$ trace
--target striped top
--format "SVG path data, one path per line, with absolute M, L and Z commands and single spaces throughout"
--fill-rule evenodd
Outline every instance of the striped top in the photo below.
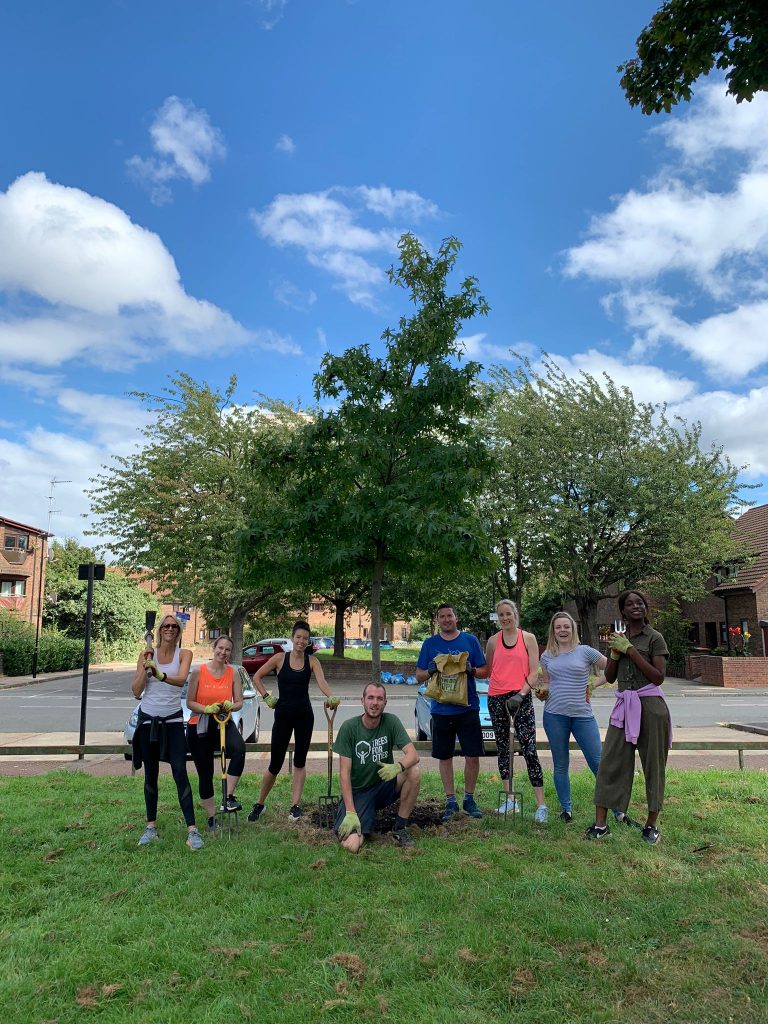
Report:
M 548 674 L 550 682 L 549 694 L 544 707 L 545 712 L 576 718 L 594 718 L 591 704 L 586 701 L 586 689 L 591 669 L 601 657 L 600 652 L 586 645 L 579 645 L 570 651 L 556 655 L 545 651 L 541 657 L 541 664 Z

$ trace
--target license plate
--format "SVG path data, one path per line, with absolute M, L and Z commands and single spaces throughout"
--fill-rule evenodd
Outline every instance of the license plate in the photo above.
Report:
M 495 734 L 493 729 L 482 729 L 482 739 L 485 741 L 495 741 Z

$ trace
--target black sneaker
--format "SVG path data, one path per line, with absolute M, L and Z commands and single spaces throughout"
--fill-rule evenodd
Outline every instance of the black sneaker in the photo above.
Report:
M 299 804 L 294 804 L 291 808 L 288 815 L 289 819 L 294 820 L 298 820 L 303 816 L 303 812 Z
M 655 826 L 647 825 L 642 829 L 642 833 L 641 837 L 643 841 L 650 845 L 655 845 L 659 842 L 660 836 L 659 830 Z
M 233 795 L 227 796 L 226 807 L 223 803 L 220 807 L 220 812 L 236 812 L 241 810 L 242 806 L 238 799 Z
M 568 824 L 573 822 L 573 814 L 569 811 L 563 810 L 560 814 L 560 818 L 563 822 Z
M 415 842 L 405 827 L 400 829 L 393 829 L 391 833 L 393 840 L 402 848 L 409 848 L 415 846 Z
M 265 805 L 260 803 L 255 803 L 251 811 L 247 817 L 248 822 L 256 822 L 265 812 Z
M 585 838 L 589 840 L 599 840 L 610 836 L 610 829 L 607 825 L 600 827 L 596 824 L 594 824 L 585 832 Z

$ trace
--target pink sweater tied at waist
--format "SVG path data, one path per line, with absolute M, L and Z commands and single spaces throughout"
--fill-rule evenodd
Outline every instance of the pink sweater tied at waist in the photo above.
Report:
M 616 701 L 610 716 L 610 724 L 618 728 L 624 727 L 626 741 L 634 745 L 638 739 L 641 725 L 642 709 L 641 698 L 654 696 L 664 698 L 664 693 L 660 686 L 649 684 L 638 690 L 632 690 L 628 689 L 617 693 Z M 670 723 L 669 742 L 669 749 L 672 745 L 672 729 Z

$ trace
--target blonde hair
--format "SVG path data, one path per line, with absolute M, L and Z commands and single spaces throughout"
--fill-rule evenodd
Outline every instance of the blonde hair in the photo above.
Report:
M 165 621 L 172 618 L 174 624 L 178 625 L 177 641 L 176 646 L 180 648 L 182 644 L 183 626 L 181 621 L 174 613 L 170 612 L 162 616 L 156 628 L 157 646 L 159 646 L 162 640 L 162 635 L 161 631 L 164 624 L 170 624 Z
M 559 619 L 567 619 L 571 622 L 573 642 L 572 649 L 579 645 L 580 641 L 577 622 L 567 611 L 558 611 L 552 616 L 549 627 L 546 651 L 555 656 L 561 651 L 556 638 L 554 630 L 555 622 Z
M 503 606 L 510 607 L 514 615 L 517 624 L 519 628 L 520 617 L 518 608 L 514 601 L 510 599 L 502 599 L 495 605 L 495 609 L 498 615 L 499 609 Z

